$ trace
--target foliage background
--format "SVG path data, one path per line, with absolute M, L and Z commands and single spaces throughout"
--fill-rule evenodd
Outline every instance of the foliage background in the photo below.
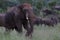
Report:
M 40 10 L 44 8 L 49 8 L 50 10 L 52 6 L 56 5 L 60 5 L 60 0 L 0 0 L 0 12 L 5 12 L 7 8 L 7 7 L 17 5 L 17 4 L 21 4 L 27 2 L 32 4 L 35 14 L 40 16 Z

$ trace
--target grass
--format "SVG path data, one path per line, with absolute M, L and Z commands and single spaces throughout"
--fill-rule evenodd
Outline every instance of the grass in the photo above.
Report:
M 54 27 L 50 27 L 42 25 L 43 26 L 39 25 L 41 26 L 34 26 L 34 30 L 32 40 L 60 40 L 60 24 L 59 24 Z M 15 30 L 10 32 L 9 34 L 5 34 L 5 29 L 4 28 L 0 28 L 0 40 L 26 40 L 26 38 L 24 34 L 26 33 L 24 31 L 23 34 L 18 34 Z

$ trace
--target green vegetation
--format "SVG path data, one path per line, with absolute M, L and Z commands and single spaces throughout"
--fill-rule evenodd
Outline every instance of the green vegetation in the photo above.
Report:
M 35 10 L 37 11 L 33 11 L 37 14 L 35 15 L 39 15 L 40 14 L 40 10 L 46 7 L 50 9 L 51 9 L 52 6 L 56 5 L 60 5 L 60 0 L 0 0 L 0 12 L 5 12 L 7 8 L 8 7 L 13 6 L 17 4 L 21 4 L 25 2 L 31 3 L 34 9 Z
M 33 35 L 32 40 L 60 40 L 60 24 L 59 24 L 54 27 L 50 27 L 42 25 L 43 26 L 39 25 L 41 26 L 34 26 L 34 31 Z M 18 34 L 15 30 L 9 33 L 10 34 L 5 34 L 4 31 L 5 33 L 4 28 L 0 28 L 0 40 L 26 40 L 25 34 L 25 30 L 23 33 L 24 34 Z

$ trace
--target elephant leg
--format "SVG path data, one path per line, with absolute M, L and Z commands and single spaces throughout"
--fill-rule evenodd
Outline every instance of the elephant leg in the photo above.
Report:
M 22 27 L 17 28 L 19 27 L 15 27 L 15 30 L 19 33 L 23 32 L 22 31 Z
M 26 35 L 26 36 L 30 36 L 32 34 L 33 30 L 33 26 L 29 23 L 26 21 L 24 22 L 23 23 L 23 27 L 27 30 Z
M 23 23 L 20 22 L 16 23 L 15 30 L 19 33 L 23 32 L 22 31 L 22 24 Z
M 9 25 L 8 27 L 5 27 L 5 34 L 8 34 L 12 31 L 12 27 L 11 29 Z

